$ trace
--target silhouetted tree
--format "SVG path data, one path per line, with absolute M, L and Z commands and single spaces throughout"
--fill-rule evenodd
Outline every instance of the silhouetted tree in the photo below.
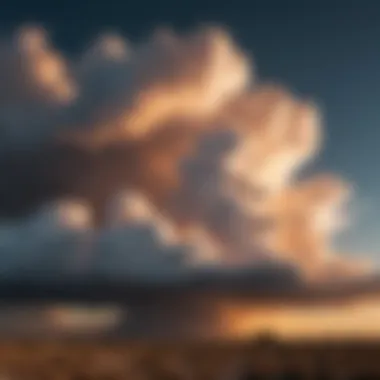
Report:
M 302 374 L 298 371 L 292 370 L 288 370 L 290 371 L 285 371 L 279 376 L 277 376 L 278 379 L 285 380 L 301 380 L 304 378 Z

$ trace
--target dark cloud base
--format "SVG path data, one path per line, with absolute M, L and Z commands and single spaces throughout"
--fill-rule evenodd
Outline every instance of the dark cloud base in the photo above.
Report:
M 32 214 L 45 204 L 67 197 L 82 200 L 94 207 L 96 219 L 99 224 L 104 218 L 107 203 L 117 191 L 127 185 L 129 164 L 133 159 L 133 153 L 123 146 L 117 147 L 101 152 L 90 152 L 60 143 L 56 143 L 34 151 L 19 151 L 1 152 L 0 157 L 0 176 L 2 184 L 0 190 L 0 217 L 7 218 L 22 218 Z

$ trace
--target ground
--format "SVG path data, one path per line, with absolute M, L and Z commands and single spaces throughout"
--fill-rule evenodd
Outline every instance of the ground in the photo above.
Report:
M 4 341 L 0 342 L 0 369 L 1 379 L 78 380 L 96 379 L 110 380 L 129 379 L 134 380 L 163 379 L 216 380 L 265 378 L 269 375 L 280 374 L 280 378 L 293 379 L 320 379 L 327 375 L 330 379 L 340 378 L 349 379 L 380 378 L 380 343 L 305 343 L 282 343 L 271 340 L 264 340 L 245 343 L 200 342 L 196 343 L 128 342 L 112 341 L 102 342 Z

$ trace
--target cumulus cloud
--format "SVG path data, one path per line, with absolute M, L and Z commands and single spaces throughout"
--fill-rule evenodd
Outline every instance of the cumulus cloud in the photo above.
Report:
M 58 120 L 62 117 L 64 108 L 69 105 L 76 94 L 76 84 L 71 78 L 67 62 L 57 51 L 53 49 L 44 30 L 38 27 L 26 27 L 19 30 L 12 39 L 7 39 L 0 44 L 0 78 L 2 85 L 0 92 L 0 120 L 3 146 L 11 144 L 17 145 L 39 141 L 50 132 L 52 125 L 57 125 Z
M 36 214 L 17 223 L 3 223 L 0 229 L 1 233 L 0 240 L 1 250 L 0 269 L 3 277 L 11 279 L 18 278 L 35 278 L 39 276 L 53 278 L 60 275 L 67 275 L 77 266 L 87 249 L 88 233 L 91 227 L 91 212 L 84 204 L 72 201 L 60 201 L 55 203 L 46 205 Z
M 282 262 L 281 269 L 290 266 L 302 276 L 316 280 L 367 274 L 371 267 L 339 255 L 331 244 L 331 238 L 345 217 L 339 214 L 345 203 L 348 185 L 332 174 L 323 174 L 300 182 L 297 174 L 318 154 L 322 141 L 320 113 L 311 100 L 299 98 L 279 86 L 254 83 L 253 61 L 241 50 L 226 31 L 216 27 L 205 27 L 182 36 L 167 30 L 159 30 L 141 44 L 134 46 L 116 34 L 101 35 L 77 60 L 67 58 L 53 47 L 45 31 L 36 27 L 26 27 L 0 44 L 0 79 L 4 85 L 0 91 L 0 132 L 3 138 L 0 153 L 0 215 L 7 219 L 0 241 L 4 246 L 3 269 L 15 273 L 20 265 L 35 269 L 46 258 L 66 256 L 67 274 L 71 270 L 105 276 L 148 278 L 183 278 L 207 265 L 222 269 Z M 62 199 L 79 199 L 78 204 L 63 202 Z

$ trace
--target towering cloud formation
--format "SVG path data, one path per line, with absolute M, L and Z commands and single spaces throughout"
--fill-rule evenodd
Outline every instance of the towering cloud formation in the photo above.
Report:
M 87 208 L 66 210 L 64 216 L 82 231 L 85 225 L 87 238 L 78 242 L 85 267 L 112 273 L 152 276 L 160 272 L 168 276 L 183 274 L 186 269 L 208 261 L 218 265 L 237 266 L 271 260 L 289 263 L 309 277 L 316 279 L 364 273 L 367 268 L 348 261 L 335 253 L 330 245 L 331 235 L 339 224 L 339 211 L 346 197 L 347 184 L 331 175 L 324 175 L 304 181 L 297 180 L 298 171 L 319 152 L 321 140 L 319 113 L 311 101 L 297 98 L 284 89 L 271 85 L 254 85 L 252 70 L 253 64 L 224 30 L 206 26 L 185 36 L 161 29 L 141 45 L 132 48 L 121 36 L 108 34 L 100 37 L 77 61 L 66 59 L 52 48 L 44 31 L 37 28 L 24 28 L 10 41 L 5 41 L 0 48 L 0 120 L 2 139 L 0 170 L 3 186 L 0 192 L 0 211 L 4 217 L 24 217 L 48 202 L 74 198 L 87 203 L 97 227 L 90 226 Z M 42 218 L 46 233 L 40 238 L 47 250 L 51 236 L 58 240 L 49 220 Z M 81 255 L 76 249 L 67 248 L 68 254 Z M 35 225 L 41 227 L 41 216 L 36 216 Z M 4 240 L 12 234 L 4 233 Z

